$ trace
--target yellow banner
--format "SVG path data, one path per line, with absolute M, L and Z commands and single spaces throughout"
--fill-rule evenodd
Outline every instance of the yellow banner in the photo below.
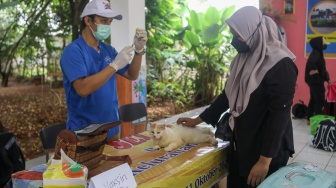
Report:
M 178 187 L 193 188 L 210 187 L 226 176 L 228 172 L 226 160 L 226 149 L 230 142 L 224 142 L 219 140 L 218 146 L 211 146 L 211 144 L 190 144 L 183 146 L 176 150 L 169 152 L 165 152 L 163 149 L 159 150 L 153 150 L 152 148 L 153 144 L 148 131 L 128 137 L 127 137 L 117 142 L 113 142 L 105 146 L 103 154 L 116 156 L 123 155 L 130 155 L 132 161 L 131 168 L 136 181 L 139 188 L 157 187 L 164 188 Z
M 323 38 L 324 36 L 326 39 L 326 41 L 332 43 L 332 42 L 336 42 L 336 35 L 334 34 L 329 34 L 327 35 L 323 35 Z M 314 38 L 322 36 L 322 35 L 320 34 L 307 34 L 306 41 L 310 41 L 313 37 Z

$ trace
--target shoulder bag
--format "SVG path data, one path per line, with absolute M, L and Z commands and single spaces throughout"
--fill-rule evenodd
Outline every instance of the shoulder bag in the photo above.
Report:
M 228 112 L 224 112 L 221 117 L 217 124 L 216 125 L 215 137 L 218 138 L 222 139 L 224 141 L 231 141 L 232 135 L 232 131 L 229 125 L 229 119 L 231 115 L 232 114 Z

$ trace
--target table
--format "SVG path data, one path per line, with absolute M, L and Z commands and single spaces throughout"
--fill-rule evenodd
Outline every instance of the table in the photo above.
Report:
M 152 150 L 153 145 L 148 130 L 122 139 L 118 141 L 115 141 L 105 146 L 103 153 L 107 155 L 119 156 L 124 155 L 130 155 L 132 161 L 131 168 L 136 181 L 139 188 L 158 187 L 162 188 L 165 187 L 169 188 L 174 187 L 192 188 L 211 187 L 228 174 L 228 171 L 226 159 L 226 153 L 229 142 L 225 142 L 220 140 L 218 146 L 211 146 L 211 144 L 188 144 L 170 152 L 165 152 L 163 149 L 159 150 Z

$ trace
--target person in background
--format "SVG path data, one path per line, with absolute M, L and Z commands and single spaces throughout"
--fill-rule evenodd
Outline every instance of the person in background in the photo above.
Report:
M 286 165 L 289 158 L 294 152 L 292 125 L 290 112 L 293 100 L 298 71 L 294 61 L 296 58 L 292 52 L 286 47 L 282 40 L 281 34 L 277 26 L 271 18 L 263 15 L 257 8 L 251 6 L 247 6 L 238 10 L 226 21 L 233 36 L 231 44 L 236 49 L 238 53 L 231 62 L 230 69 L 230 73 L 224 90 L 211 105 L 202 112 L 198 117 L 194 118 L 182 117 L 177 120 L 178 124 L 193 127 L 202 122 L 215 126 L 219 119 L 222 113 L 230 109 L 231 114 L 230 121 L 230 126 L 233 131 L 230 147 L 227 153 L 229 165 L 229 174 L 227 180 L 227 184 L 229 188 L 235 188 L 256 187 L 268 176 L 277 170 L 281 167 Z
M 315 115 L 322 114 L 324 103 L 325 105 L 325 89 L 324 82 L 326 81 L 330 86 L 330 79 L 329 74 L 326 69 L 326 66 L 323 51 L 327 48 L 328 42 L 326 42 L 325 38 L 321 36 L 313 38 L 309 41 L 312 51 L 308 58 L 306 65 L 305 72 L 305 81 L 309 87 L 310 93 L 310 98 L 308 106 L 307 117 L 307 125 L 310 125 L 310 118 Z
M 134 80 L 138 77 L 142 59 L 142 57 L 145 53 L 145 47 L 147 40 L 147 34 L 145 30 L 141 29 L 137 29 L 134 38 L 134 42 L 133 46 L 127 46 L 118 53 L 115 48 L 101 41 L 108 38 L 110 34 L 110 26 L 113 20 L 122 20 L 122 15 L 112 10 L 108 1 L 102 0 L 91 0 L 85 7 L 81 15 L 82 29 L 81 35 L 64 49 L 61 58 L 60 63 L 63 75 L 63 80 L 66 96 L 66 102 L 68 109 L 67 129 L 76 131 L 93 123 L 98 123 L 102 124 L 118 120 L 118 100 L 116 80 L 116 73 L 130 80 Z M 116 127 L 108 131 L 108 142 L 119 139 L 120 127 Z

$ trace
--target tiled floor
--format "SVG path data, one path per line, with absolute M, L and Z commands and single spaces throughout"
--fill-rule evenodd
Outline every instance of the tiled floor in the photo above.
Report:
M 309 144 L 312 138 L 312 135 L 310 135 L 310 127 L 306 125 L 306 121 L 303 119 L 293 119 L 294 141 L 295 149 L 295 153 L 292 159 L 291 157 L 288 162 L 299 162 L 307 164 L 311 163 L 312 164 L 316 165 L 320 168 L 330 172 L 336 173 L 336 152 L 329 152 L 318 149 L 312 148 Z M 196 116 L 203 111 L 205 107 L 197 109 L 179 115 L 173 116 L 169 118 L 158 121 L 156 122 L 161 123 L 175 123 L 178 118 L 182 116 L 186 116 L 191 117 Z M 26 168 L 28 169 L 33 166 L 44 163 L 45 161 L 45 156 L 42 156 L 35 159 L 26 162 Z
M 294 119 L 292 120 L 293 124 L 294 138 L 295 153 L 292 159 L 291 157 L 288 162 L 299 162 L 307 164 L 310 163 L 315 165 L 322 169 L 324 169 L 327 171 L 331 172 L 336 173 L 336 152 L 329 152 L 311 147 L 310 145 L 310 141 L 311 141 L 313 137 L 310 133 L 310 127 L 306 125 L 306 120 L 300 119 Z

